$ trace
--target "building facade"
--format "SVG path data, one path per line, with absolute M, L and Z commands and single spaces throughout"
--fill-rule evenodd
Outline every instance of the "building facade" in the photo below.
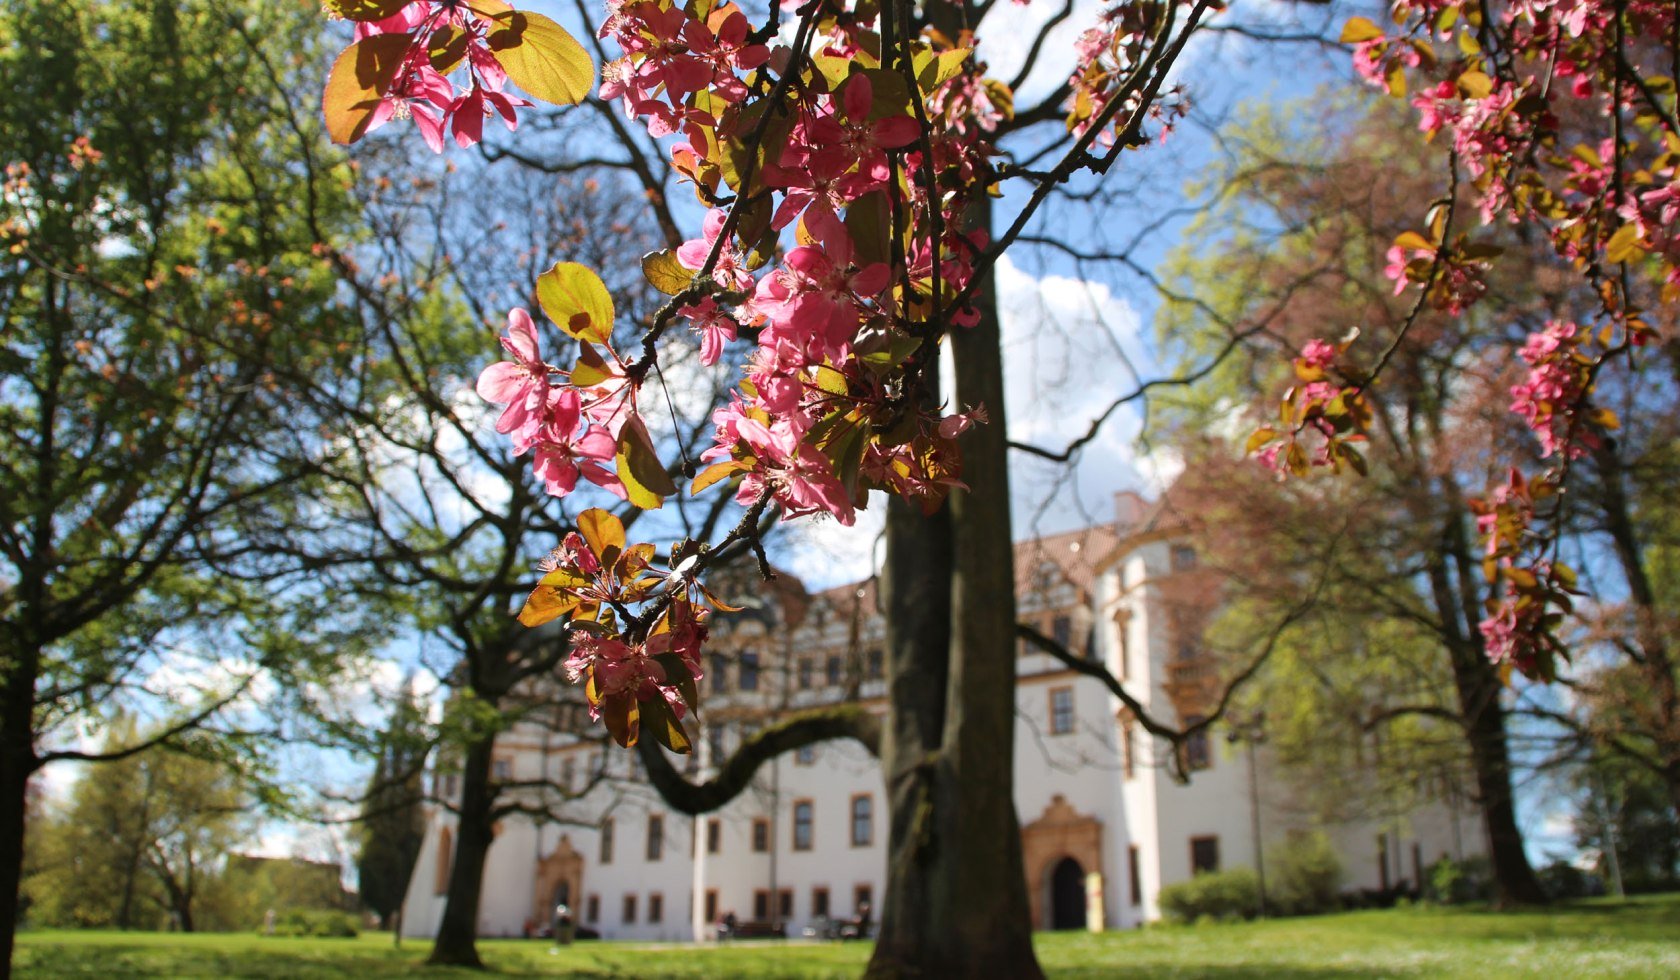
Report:
M 506 817 L 488 854 L 479 922 L 482 936 L 519 936 L 544 930 L 556 903 L 572 907 L 580 924 L 612 939 L 708 940 L 723 917 L 798 931 L 821 919 L 850 919 L 879 898 L 885 879 L 886 800 L 878 764 L 851 741 L 818 744 L 762 766 L 751 787 L 719 812 L 693 819 L 670 811 L 639 773 L 635 753 L 536 726 L 517 726 L 496 741 L 495 778 L 518 783 L 548 783 L 564 800 L 558 822 Z M 1204 870 L 1253 866 L 1290 834 L 1318 824 L 1296 808 L 1253 723 L 1215 725 L 1177 747 L 1144 733 L 1133 711 L 1097 681 L 1023 639 L 1016 680 L 1015 795 L 1033 923 L 1038 928 L 1132 928 L 1159 917 L 1159 889 Z M 1201 631 L 1219 606 L 1219 576 L 1198 566 L 1193 532 L 1166 504 L 1120 494 L 1115 523 L 1023 542 L 1015 548 L 1019 619 L 1067 651 L 1105 664 L 1148 716 L 1182 727 L 1211 711 L 1229 671 L 1201 646 Z M 872 580 L 810 594 L 784 574 L 745 610 L 715 619 L 690 776 L 704 777 L 752 728 L 789 710 L 846 700 L 885 712 L 884 629 Z M 1438 799 L 1403 815 L 1353 819 L 1322 827 L 1338 848 L 1348 889 L 1384 890 L 1421 881 L 1430 862 L 1480 852 L 1469 813 Z M 433 936 L 443 915 L 453 832 L 448 806 L 433 806 L 403 912 L 405 935 Z M 452 775 L 435 780 L 440 799 L 454 795 Z

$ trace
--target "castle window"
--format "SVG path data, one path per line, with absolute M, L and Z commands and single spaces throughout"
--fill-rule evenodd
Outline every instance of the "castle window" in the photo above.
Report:
M 1057 687 L 1049 690 L 1050 724 L 1050 735 L 1063 735 L 1072 733 L 1074 729 L 1074 710 L 1073 689 L 1069 687 Z
M 813 803 L 809 800 L 800 800 L 793 803 L 793 850 L 798 851 L 807 851 L 813 848 Z
M 646 854 L 646 860 L 650 862 L 662 861 L 664 837 L 663 815 L 649 815 L 647 825 Z
M 859 794 L 851 797 L 850 830 L 851 846 L 856 847 L 865 847 L 871 845 L 873 837 L 873 815 L 872 796 L 868 794 Z
M 1191 866 L 1193 874 L 1218 872 L 1220 866 L 1220 854 L 1218 836 L 1201 836 L 1190 838 Z
M 747 651 L 740 654 L 738 687 L 742 692 L 749 692 L 758 690 L 760 661 L 759 656 L 756 652 Z
M 603 820 L 600 827 L 600 864 L 611 864 L 613 857 L 614 831 L 614 820 L 610 817 Z

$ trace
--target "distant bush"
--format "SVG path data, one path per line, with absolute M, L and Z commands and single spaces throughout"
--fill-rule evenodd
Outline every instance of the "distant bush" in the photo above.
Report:
M 1602 895 L 1604 891 L 1603 883 L 1597 876 L 1581 869 L 1566 861 L 1559 859 L 1537 871 L 1542 885 L 1549 897 L 1555 899 L 1574 899 Z
M 1336 910 L 1340 906 L 1339 891 L 1343 873 L 1341 863 L 1327 835 L 1319 830 L 1307 833 L 1293 832 L 1284 844 L 1267 853 L 1266 859 L 1268 911 L 1285 915 L 1318 914 Z
M 1471 858 L 1461 862 L 1455 861 L 1450 857 L 1444 855 L 1429 868 L 1426 896 L 1431 902 L 1450 905 L 1485 900 L 1491 895 L 1491 872 L 1487 859 L 1480 857 Z
M 1200 873 L 1190 880 L 1161 888 L 1157 900 L 1164 914 L 1176 922 L 1198 922 L 1205 917 L 1218 920 L 1254 918 L 1260 910 L 1258 878 L 1252 869 L 1241 868 L 1224 871 Z
M 276 919 L 272 935 L 286 937 L 354 938 L 359 935 L 358 923 L 355 916 L 347 912 L 311 909 L 294 909 L 281 913 Z

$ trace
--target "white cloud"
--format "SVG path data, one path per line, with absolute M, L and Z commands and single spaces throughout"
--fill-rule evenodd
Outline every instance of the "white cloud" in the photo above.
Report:
M 855 524 L 847 527 L 831 519 L 802 519 L 791 522 L 784 527 L 775 558 L 775 563 L 801 579 L 807 589 L 812 591 L 865 579 L 876 572 L 880 553 L 877 544 L 884 530 L 886 503 L 884 494 L 872 493 L 869 508 L 858 512 Z

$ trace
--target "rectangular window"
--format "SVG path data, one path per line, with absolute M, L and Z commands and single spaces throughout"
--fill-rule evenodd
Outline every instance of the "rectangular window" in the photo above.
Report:
M 812 687 L 814 679 L 814 662 L 811 658 L 807 657 L 799 659 L 797 669 L 797 684 L 799 689 L 806 690 Z
M 575 759 L 569 756 L 562 760 L 561 773 L 561 785 L 563 792 L 569 794 L 573 792 L 575 773 Z
M 1122 762 L 1123 778 L 1131 779 L 1135 776 L 1136 754 L 1136 723 L 1132 718 L 1126 717 L 1121 722 Z
M 1195 568 L 1197 563 L 1197 553 L 1193 547 L 1186 545 L 1175 545 L 1172 550 L 1171 557 L 1173 571 L 1185 571 Z
M 872 797 L 868 794 L 858 794 L 851 798 L 850 838 L 852 846 L 857 847 L 871 846 L 873 837 L 873 818 Z
M 1117 625 L 1118 648 L 1118 670 L 1117 679 L 1123 681 L 1129 679 L 1131 650 L 1130 637 L 1130 627 L 1131 615 L 1129 611 L 1122 610 L 1115 615 L 1115 621 Z
M 784 889 L 778 892 L 778 917 L 784 920 L 792 918 L 794 907 L 794 898 L 792 889 Z
M 1192 873 L 1217 872 L 1220 867 L 1219 841 L 1216 835 L 1190 838 L 1190 852 Z
M 1070 616 L 1060 615 L 1053 618 L 1051 633 L 1053 638 L 1057 644 L 1071 652 L 1072 636 L 1072 620 Z
M 793 849 L 798 852 L 811 850 L 813 843 L 813 803 L 809 800 L 800 800 L 793 803 Z
M 458 778 L 455 774 L 451 774 L 444 777 L 442 795 L 447 799 L 451 799 L 455 797 L 458 785 Z
M 816 755 L 816 749 L 815 745 L 806 745 L 799 748 L 796 753 L 796 764 L 804 766 L 809 766 L 815 763 Z
M 434 894 L 443 895 L 447 893 L 452 861 L 452 834 L 450 828 L 444 827 L 439 830 L 437 861 L 434 885 Z
M 770 900 L 770 894 L 767 890 L 759 889 L 754 892 L 753 906 L 754 912 L 754 921 L 764 922 L 769 920 Z
M 740 654 L 739 663 L 739 689 L 745 692 L 758 691 L 760 662 L 758 653 L 749 651 Z
M 635 923 L 637 918 L 637 897 L 633 894 L 627 894 L 623 896 L 622 919 L 622 923 L 627 925 Z
M 663 922 L 663 897 L 661 893 L 656 892 L 649 895 L 648 916 L 647 921 L 651 924 L 658 924 Z
M 1074 729 L 1074 710 L 1073 689 L 1069 687 L 1057 687 L 1049 690 L 1050 724 L 1050 734 L 1055 735 L 1063 735 L 1072 733 Z
M 1184 742 L 1184 759 L 1186 767 L 1193 771 L 1206 770 L 1212 767 L 1211 747 L 1207 729 L 1203 728 L 1188 736 Z M 1204 719 L 1199 714 L 1185 718 L 1186 729 L 1199 723 Z
M 495 758 L 492 765 L 492 778 L 498 782 L 506 782 L 512 778 L 512 760 L 507 758 Z
M 754 818 L 752 826 L 752 850 L 757 853 L 769 852 L 770 829 L 768 820 L 764 818 Z
M 708 923 L 716 923 L 719 919 L 719 913 L 718 909 L 719 897 L 717 889 L 707 889 L 704 898 L 704 920 Z
M 1140 862 L 1140 849 L 1134 845 L 1128 848 L 1129 899 L 1132 906 L 1138 906 L 1142 904 L 1142 892 Z
M 725 728 L 721 725 L 712 725 L 707 728 L 708 746 L 711 758 L 711 764 L 715 766 L 721 764 L 725 752 L 726 744 Z
M 610 817 L 603 820 L 600 829 L 600 864 L 611 864 L 613 856 L 614 820 Z
M 646 860 L 650 862 L 656 862 L 662 860 L 664 839 L 664 827 L 662 815 L 649 815 L 647 823 Z
M 881 680 L 884 676 L 884 651 L 879 648 L 871 648 L 866 655 L 866 677 L 870 680 Z
M 872 906 L 872 886 L 868 884 L 859 884 L 854 887 L 854 915 L 860 914 L 865 908 Z
M 713 693 L 723 693 L 728 691 L 727 674 L 727 660 L 722 654 L 714 654 L 711 658 L 711 689 Z
M 586 920 L 591 923 L 599 922 L 600 918 L 600 897 L 594 893 L 588 896 L 586 904 Z
M 811 900 L 811 913 L 813 917 L 825 917 L 829 915 L 829 888 L 820 886 L 813 888 Z
M 721 822 L 718 818 L 708 819 L 706 826 L 706 850 L 708 854 L 721 854 Z
M 826 683 L 830 686 L 838 686 L 842 683 L 843 671 L 843 662 L 840 656 L 829 656 L 826 661 L 825 668 Z

